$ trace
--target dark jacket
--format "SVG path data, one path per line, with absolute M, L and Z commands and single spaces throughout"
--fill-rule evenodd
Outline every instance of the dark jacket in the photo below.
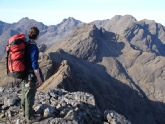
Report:
M 34 41 L 30 40 L 28 41 L 27 42 L 27 50 L 26 57 L 27 55 L 26 60 L 28 72 L 29 71 L 37 70 L 39 68 L 38 64 L 39 54 L 39 50 L 36 43 Z

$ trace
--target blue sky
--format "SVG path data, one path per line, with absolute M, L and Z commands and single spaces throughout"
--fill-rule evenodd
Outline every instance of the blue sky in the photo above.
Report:
M 143 19 L 154 20 L 159 23 L 160 23 L 165 26 L 165 19 L 164 15 L 165 11 L 165 0 L 29 0 L 25 1 L 21 0 L 1 0 L 0 3 L 0 19 L 1 21 L 11 23 L 19 21 L 21 18 L 26 17 L 33 19 L 37 21 L 42 22 L 46 25 L 56 25 L 56 24 L 61 22 L 64 18 L 72 17 L 83 22 L 87 23 L 95 20 L 99 20 L 110 19 L 116 15 L 124 15 L 128 14 L 134 16 L 138 21 Z

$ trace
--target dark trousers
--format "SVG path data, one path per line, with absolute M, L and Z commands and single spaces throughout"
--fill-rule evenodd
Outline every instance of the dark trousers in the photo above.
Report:
M 27 85 L 29 81 L 27 80 L 29 79 L 24 79 L 22 82 L 22 95 L 21 104 L 23 112 L 24 115 L 26 119 L 31 119 L 29 118 L 34 116 L 33 108 L 35 97 L 35 96 L 37 89 L 36 85 L 36 81 L 33 80 L 31 85 L 27 86 L 29 85 Z

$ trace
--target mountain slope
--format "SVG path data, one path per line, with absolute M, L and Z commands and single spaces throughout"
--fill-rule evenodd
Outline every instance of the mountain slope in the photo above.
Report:
M 165 45 L 165 27 L 162 25 L 152 20 L 148 20 L 144 19 L 145 20 L 138 21 L 132 16 L 131 15 L 127 15 L 123 16 L 117 15 L 118 16 L 114 16 L 112 19 L 108 20 L 93 21 L 93 22 L 98 28 L 102 27 L 106 29 L 108 31 L 116 33 L 126 37 L 134 49 L 140 50 L 146 52 L 150 52 L 155 53 L 158 55 L 165 56 L 165 51 L 164 53 Z
M 28 31 L 31 26 L 36 26 L 39 28 L 40 32 L 40 36 L 38 41 L 37 44 L 44 44 L 48 47 L 54 44 L 58 41 L 60 41 L 68 35 L 72 29 L 73 29 L 80 24 L 81 24 L 81 22 L 71 17 L 70 17 L 67 19 L 65 19 L 60 23 L 56 25 L 47 26 L 40 22 L 38 22 L 32 19 L 26 17 L 24 18 L 23 18 L 16 23 L 9 24 L 4 22 L 0 22 L 0 55 L 4 55 L 4 51 L 5 47 L 6 46 L 9 39 L 9 38 L 15 34 L 22 32 L 26 35 L 28 41 L 28 37 L 27 35 Z
M 127 117 L 132 123 L 140 124 L 150 123 L 154 124 L 159 123 L 164 123 L 163 114 L 165 110 L 164 99 L 164 89 L 159 87 L 164 87 L 163 81 L 164 79 L 164 74 L 165 58 L 157 55 L 151 52 L 145 52 L 139 49 L 135 49 L 126 37 L 122 35 L 107 31 L 103 28 L 99 29 L 93 24 L 85 24 L 74 29 L 70 35 L 62 42 L 51 47 L 46 52 L 50 55 L 51 59 L 55 62 L 57 72 L 51 77 L 45 83 L 41 88 L 43 90 L 47 90 L 52 87 L 61 87 L 67 90 L 72 91 L 83 91 L 91 93 L 95 96 L 97 105 L 98 105 L 102 112 L 106 109 L 110 108 L 115 110 L 121 113 Z

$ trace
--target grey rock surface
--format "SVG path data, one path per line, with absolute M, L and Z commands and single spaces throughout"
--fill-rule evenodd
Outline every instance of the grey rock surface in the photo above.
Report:
M 33 108 L 35 112 L 36 115 L 42 115 L 43 117 L 41 121 L 39 122 L 34 122 L 34 124 L 46 124 L 44 123 L 51 124 L 55 123 L 66 124 L 86 124 L 93 123 L 102 124 L 104 120 L 104 117 L 102 120 L 102 116 L 99 109 L 96 106 L 94 97 L 91 94 L 83 92 L 70 92 L 66 91 L 63 89 L 51 89 L 46 93 L 38 91 L 36 94 L 35 98 L 35 102 Z M 12 92 L 8 92 L 8 88 L 4 88 L 3 92 L 1 92 L 4 97 L 4 104 L 6 107 L 4 108 L 2 104 L 0 107 L 0 116 L 1 118 L 0 123 L 22 124 L 23 124 L 27 123 L 26 122 L 25 118 L 23 118 L 23 113 L 20 105 L 20 101 L 21 99 L 16 93 L 17 90 L 21 90 L 19 88 L 15 87 Z M 117 120 L 121 121 L 119 120 L 125 121 L 125 120 L 124 116 L 120 115 L 118 115 L 115 111 L 115 115 L 116 113 L 118 117 L 114 119 L 120 118 Z M 51 99 L 58 101 L 56 104 L 52 104 Z M 7 97 L 8 95 L 13 96 L 18 96 L 9 98 Z M 107 118 L 105 118 L 105 121 L 107 121 Z M 11 101 L 16 101 L 11 103 Z M 46 103 L 44 102 L 47 101 Z

